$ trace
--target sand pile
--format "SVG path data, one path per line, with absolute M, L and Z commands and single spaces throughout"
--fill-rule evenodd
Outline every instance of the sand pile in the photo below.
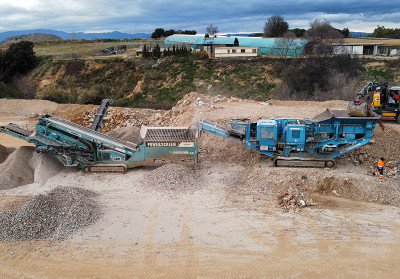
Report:
M 152 189 L 171 192 L 174 193 L 182 193 L 197 191 L 202 183 L 201 178 L 196 171 L 188 167 L 182 165 L 176 164 L 166 164 L 152 171 L 145 176 L 143 183 L 144 187 L 152 188 Z
M 36 196 L 24 204 L 21 208 L 10 210 L 0 211 L 0 240 L 21 240 L 44 239 L 49 238 L 53 240 L 63 240 L 72 233 L 82 228 L 84 228 L 94 223 L 102 214 L 101 208 L 96 199 L 97 193 L 80 188 L 68 187 L 58 187 L 46 195 L 40 195 Z
M 61 163 L 49 154 L 39 154 L 34 151 L 34 147 L 28 146 L 21 146 L 9 155 L 4 162 L 0 164 L 0 190 L 4 190 L 14 188 L 19 186 L 42 181 L 53 176 L 62 169 Z
M 208 111 L 213 111 L 221 109 L 222 107 L 220 103 L 225 102 L 231 103 L 234 102 L 244 102 L 245 100 L 233 97 L 217 96 L 208 96 L 195 92 L 191 92 L 183 97 L 172 109 L 167 111 L 160 117 L 155 120 L 158 125 L 187 126 L 188 126 L 200 120 L 204 117 L 201 113 Z
M 17 149 L 7 157 L 7 158 L 0 166 L 0 190 L 10 189 L 22 185 L 29 184 L 34 182 L 34 171 L 30 163 L 34 151 L 34 147 L 22 146 Z
M 0 99 L 0 111 L 4 113 L 9 113 L 17 115 L 26 115 L 50 113 L 54 113 L 58 107 L 57 103 L 46 100 L 40 100 L 36 99 L 32 100 L 14 99 Z
M 39 182 L 47 179 L 54 176 L 64 168 L 60 161 L 59 161 L 55 158 L 49 154 L 43 153 L 39 153 L 33 152 L 31 161 L 30 163 L 34 172 L 34 182 Z
M 132 126 L 128 126 L 130 127 L 123 127 L 115 129 L 105 134 L 126 141 L 128 141 L 134 143 L 139 144 L 143 142 L 143 140 L 140 136 L 140 129 L 136 127 Z
M 262 157 L 260 153 L 256 152 L 247 148 L 243 145 L 239 143 L 233 142 L 229 140 L 213 134 L 208 134 L 204 132 L 201 136 L 198 142 L 199 149 L 199 159 L 207 161 L 229 163 L 233 163 L 244 166 L 253 166 L 259 163 Z
M 15 148 L 8 148 L 4 146 L 0 145 L 0 164 L 4 162 L 7 158 L 9 154 L 11 154 L 14 150 L 15 152 Z

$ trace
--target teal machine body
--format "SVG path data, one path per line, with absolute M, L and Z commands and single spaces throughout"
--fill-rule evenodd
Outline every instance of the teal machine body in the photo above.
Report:
M 66 166 L 74 166 L 89 171 L 106 171 L 125 172 L 129 168 L 151 164 L 156 160 L 169 160 L 173 159 L 194 160 L 197 164 L 197 141 L 198 131 L 197 127 L 141 127 L 141 141 L 134 143 L 115 138 L 99 132 L 101 123 L 110 101 L 108 99 L 103 101 L 90 128 L 85 127 L 50 114 L 39 116 L 35 131 L 24 129 L 12 123 L 0 127 L 0 131 L 25 140 L 34 144 L 37 152 L 45 152 L 54 156 Z

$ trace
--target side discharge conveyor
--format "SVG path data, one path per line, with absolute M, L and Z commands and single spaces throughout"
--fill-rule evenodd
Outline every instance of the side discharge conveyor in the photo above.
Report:
M 14 124 L 0 126 L 0 131 L 27 141 L 34 144 L 37 152 L 46 152 L 55 157 L 66 166 L 78 167 L 86 171 L 125 172 L 129 168 L 151 164 L 156 160 L 168 160 L 172 159 L 193 160 L 197 163 L 197 139 L 198 131 L 197 127 L 142 127 L 141 132 L 142 142 L 134 143 L 118 139 L 99 132 L 101 123 L 110 101 L 103 102 L 90 129 L 50 114 L 46 114 L 39 117 L 35 131 L 31 131 L 21 128 Z
M 334 158 L 366 144 L 370 140 L 372 132 L 380 118 L 377 114 L 372 113 L 373 115 L 369 117 L 350 117 L 344 110 L 328 110 L 311 120 L 307 119 L 261 119 L 256 122 L 251 122 L 245 119 L 233 119 L 228 128 L 219 125 L 204 119 L 199 122 L 199 130 L 209 132 L 228 139 L 242 144 L 246 147 L 268 156 L 273 157 L 275 166 L 306 167 L 327 167 L 331 168 L 335 166 Z

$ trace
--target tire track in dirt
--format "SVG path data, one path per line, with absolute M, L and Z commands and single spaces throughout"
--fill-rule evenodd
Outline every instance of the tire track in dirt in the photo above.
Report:
M 155 253 L 154 239 L 154 235 L 157 217 L 160 205 L 157 201 L 156 203 L 151 210 L 146 225 L 144 238 L 142 242 L 144 243 L 144 248 L 142 249 L 143 253 L 141 263 L 142 266 L 146 266 L 148 269 L 149 274 L 153 275 L 152 272 L 151 266 L 156 266 L 157 264 L 157 253 Z
M 192 278 L 192 274 L 196 274 L 196 266 L 198 266 L 199 259 L 198 258 L 198 251 L 194 242 L 194 236 L 192 236 L 192 220 L 193 208 L 191 199 L 186 202 L 184 213 L 184 217 L 182 229 L 180 237 L 180 241 L 178 251 L 177 249 L 177 254 L 184 255 L 185 261 L 183 269 L 184 268 L 186 271 L 184 276 L 183 274 L 183 278 Z

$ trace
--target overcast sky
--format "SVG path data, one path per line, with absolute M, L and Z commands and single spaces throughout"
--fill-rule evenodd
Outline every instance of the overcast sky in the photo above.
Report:
M 68 32 L 100 32 L 117 31 L 129 33 L 153 32 L 155 28 L 193 30 L 202 33 L 206 33 L 206 27 L 212 24 L 218 27 L 220 33 L 251 32 L 262 32 L 265 21 L 272 15 L 279 14 L 289 23 L 289 29 L 300 28 L 308 29 L 310 20 L 319 19 L 327 19 L 333 27 L 340 29 L 347 28 L 351 31 L 372 32 L 378 25 L 390 28 L 400 28 L 400 5 L 398 1 L 378 0 L 282 0 L 235 0 L 231 1 L 201 0 L 170 0 L 166 1 L 152 0 L 60 0 L 0 0 L 0 32 L 21 30 L 42 29 L 51 29 Z

